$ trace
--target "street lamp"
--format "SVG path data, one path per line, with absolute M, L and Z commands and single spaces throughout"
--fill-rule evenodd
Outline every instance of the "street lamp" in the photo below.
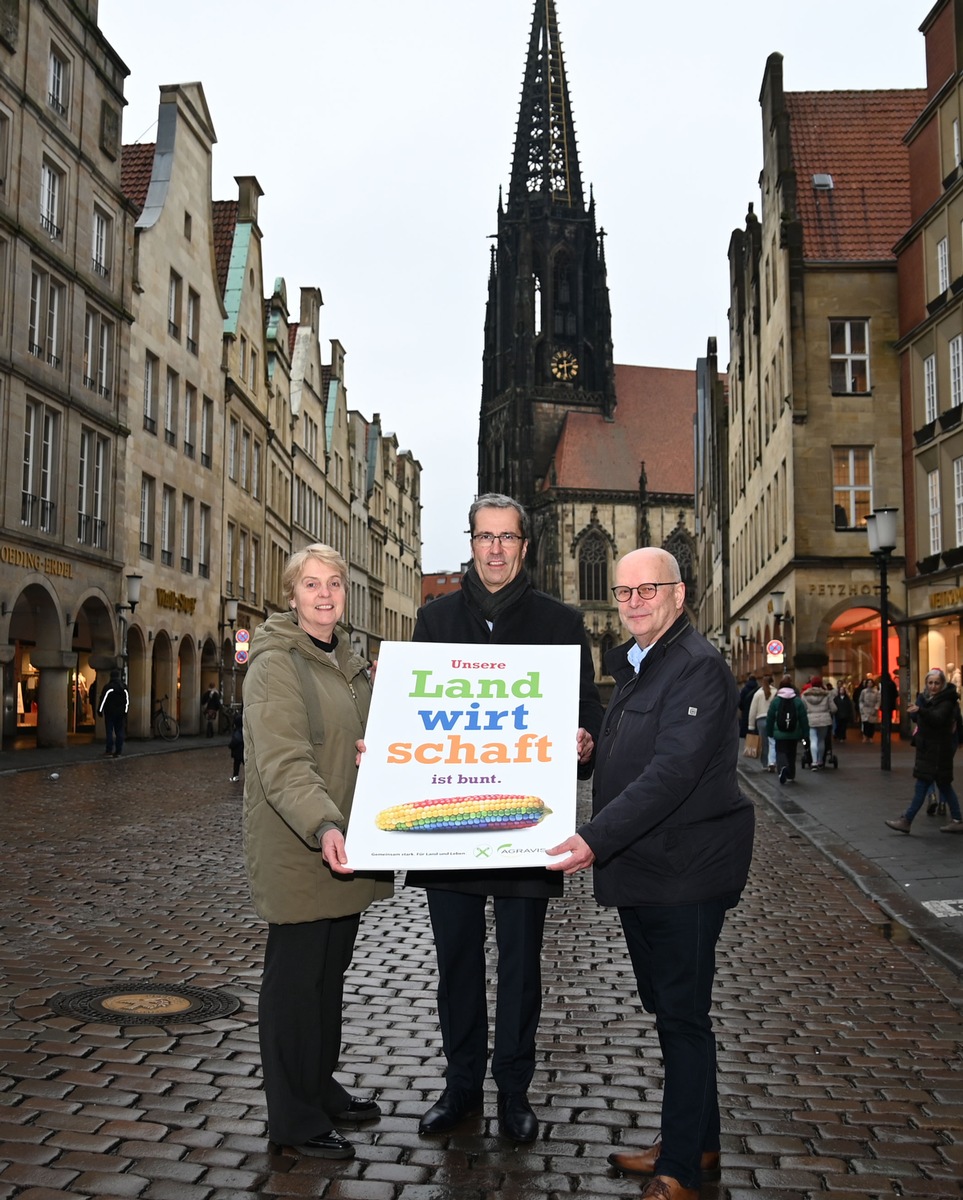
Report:
M 238 615 L 238 598 L 223 598 L 223 605 L 224 621 L 218 624 L 219 632 L 229 627 L 233 632 Z M 236 664 L 232 659 L 232 680 L 231 703 L 232 709 L 235 699 L 235 680 Z M 223 641 L 221 651 L 221 691 L 223 695 L 223 676 L 224 672 L 223 653 Z
M 779 590 L 770 592 L 770 602 L 774 620 L 774 632 L 784 644 L 784 671 L 788 672 L 789 668 L 788 637 L 787 629 L 791 629 L 793 622 L 792 616 L 785 613 L 785 593 Z
M 880 701 L 882 714 L 881 731 L 881 770 L 891 771 L 891 743 L 893 696 L 893 685 L 889 670 L 889 614 L 887 572 L 889 558 L 896 547 L 898 509 L 894 507 L 880 507 L 865 519 L 870 554 L 876 559 L 880 573 L 881 664 Z
M 120 620 L 122 653 L 124 664 L 124 683 L 128 683 L 128 621 L 123 614 L 129 610 L 132 616 L 140 599 L 141 586 L 143 577 L 135 573 L 131 573 L 126 576 L 128 601 L 126 605 L 115 603 L 115 611 Z

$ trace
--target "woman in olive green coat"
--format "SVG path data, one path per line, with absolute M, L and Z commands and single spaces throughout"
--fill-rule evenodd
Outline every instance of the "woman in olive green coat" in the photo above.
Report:
M 392 894 L 391 877 L 353 874 L 345 858 L 344 837 L 353 798 L 358 758 L 370 701 L 370 685 L 364 660 L 352 653 L 336 631 L 345 606 L 348 567 L 331 547 L 315 544 L 290 557 L 282 579 L 284 598 L 291 611 L 274 614 L 255 631 L 244 690 L 245 781 L 244 796 L 244 841 L 246 862 L 255 909 L 269 924 L 259 1007 L 259 1034 L 270 1140 L 304 1154 L 327 1158 L 352 1158 L 355 1147 L 334 1126 L 374 1119 L 381 1113 L 375 1101 L 352 1098 L 334 1077 L 340 1055 L 343 978 L 350 963 L 361 914 L 372 901 Z

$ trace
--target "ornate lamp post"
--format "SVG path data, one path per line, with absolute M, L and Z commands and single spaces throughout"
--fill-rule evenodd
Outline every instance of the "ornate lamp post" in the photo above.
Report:
M 881 731 L 881 769 L 887 771 L 891 770 L 891 749 L 893 686 L 889 668 L 889 611 L 887 577 L 888 561 L 896 546 L 898 509 L 894 507 L 876 508 L 866 520 L 866 526 L 870 553 L 876 560 L 880 573 L 881 661 L 880 697 L 882 714 Z
M 128 603 L 124 605 L 119 603 L 115 603 L 115 611 L 121 622 L 121 643 L 124 668 L 124 684 L 128 684 L 128 635 L 129 625 L 124 613 L 129 611 L 132 616 L 140 599 L 142 576 L 135 573 L 126 575 Z

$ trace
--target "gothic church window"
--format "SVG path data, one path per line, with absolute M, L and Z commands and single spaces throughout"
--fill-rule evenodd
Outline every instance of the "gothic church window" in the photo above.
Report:
M 579 594 L 581 602 L 602 602 L 608 599 L 608 551 L 604 541 L 599 535 L 590 535 L 584 539 L 579 549 Z

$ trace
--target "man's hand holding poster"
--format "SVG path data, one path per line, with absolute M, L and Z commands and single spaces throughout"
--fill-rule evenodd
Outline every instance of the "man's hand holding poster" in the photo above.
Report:
M 579 659 L 578 646 L 460 645 L 418 642 L 382 644 L 346 844 L 351 869 L 446 869 L 541 865 L 550 861 L 544 851 L 568 837 L 575 829 Z

